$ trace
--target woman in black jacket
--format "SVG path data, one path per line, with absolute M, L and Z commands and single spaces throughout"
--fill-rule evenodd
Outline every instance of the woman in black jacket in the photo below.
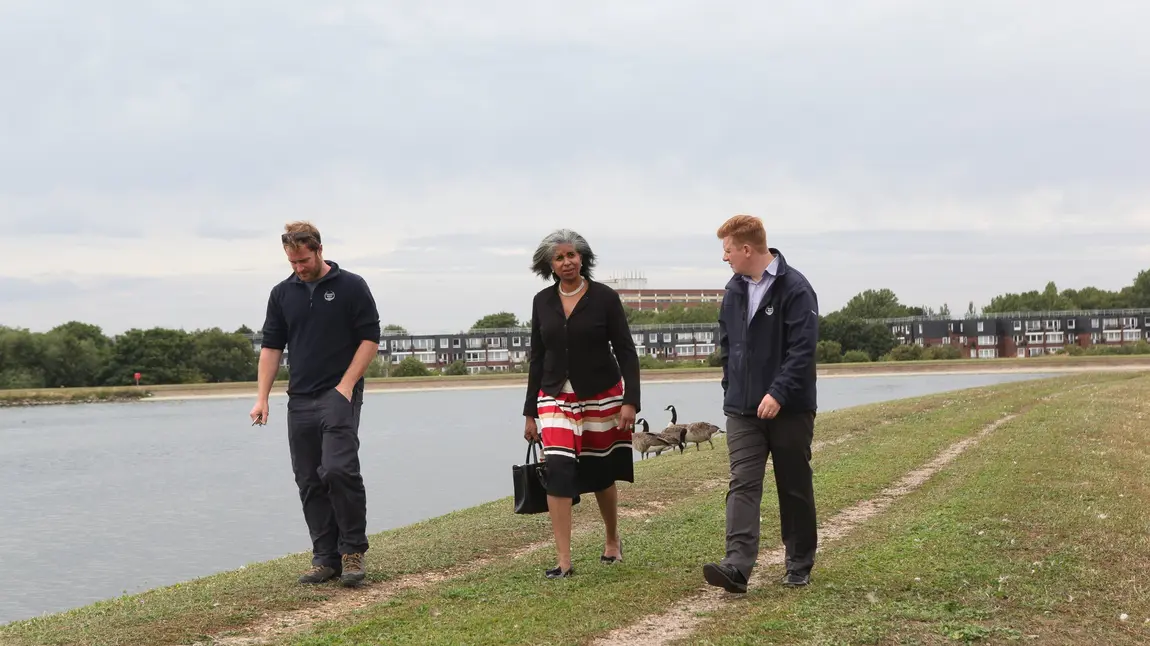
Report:
M 545 572 L 548 578 L 568 577 L 573 573 L 570 554 L 572 503 L 581 493 L 594 492 L 605 524 L 606 540 L 601 562 L 612 563 L 622 559 L 622 546 L 617 531 L 617 480 L 634 482 L 631 439 L 636 415 L 640 409 L 639 360 L 620 297 L 611 287 L 590 280 L 596 257 L 584 238 L 573 231 L 563 228 L 545 237 L 534 254 L 533 271 L 554 284 L 535 294 L 532 308 L 530 368 L 524 411 L 526 440 L 541 439 L 547 476 L 548 505 L 558 554 L 558 566 Z

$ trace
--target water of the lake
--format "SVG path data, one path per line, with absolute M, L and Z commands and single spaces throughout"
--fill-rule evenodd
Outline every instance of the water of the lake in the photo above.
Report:
M 250 427 L 248 399 L 221 399 L 0 409 L 0 563 L 7 579 L 20 583 L 0 590 L 0 623 L 53 612 L 310 549 L 286 446 L 285 398 L 273 398 L 269 425 Z M 510 466 L 524 459 L 521 387 L 492 389 L 368 393 L 361 415 L 361 463 L 368 491 L 368 532 L 392 528 L 511 495 Z M 889 377 L 825 378 L 818 382 L 821 412 L 867 403 L 1042 376 L 1036 373 Z M 641 413 L 656 430 L 670 422 L 664 406 L 675 404 L 681 421 L 708 420 L 722 424 L 718 382 L 647 384 Z M 423 477 L 433 468 L 437 478 Z

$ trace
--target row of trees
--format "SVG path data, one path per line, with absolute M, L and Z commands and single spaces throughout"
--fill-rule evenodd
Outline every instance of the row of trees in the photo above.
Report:
M 936 309 L 903 305 L 891 289 L 870 289 L 853 296 L 841 309 L 820 317 L 820 339 L 818 357 L 820 362 L 896 360 L 949 359 L 963 358 L 958 348 L 946 346 L 925 348 L 900 345 L 886 325 L 870 320 L 925 315 L 952 315 L 947 303 Z M 1150 270 L 1143 270 L 1137 274 L 1131 285 L 1112 291 L 1089 287 L 1059 291 L 1054 282 L 1049 282 L 1042 291 L 1003 294 L 995 297 L 982 310 L 983 314 L 1020 311 L 1082 310 L 1095 309 L 1150 308 Z M 1142 353 L 1142 345 L 1127 343 L 1128 347 L 1069 348 L 1068 353 L 1076 354 Z M 969 302 L 966 314 L 972 316 L 978 314 L 974 302 Z
M 250 381 L 256 378 L 257 363 L 250 341 L 240 331 L 226 332 L 218 328 L 191 331 L 161 328 L 129 330 L 113 338 L 106 336 L 100 327 L 82 322 L 69 322 L 41 334 L 18 328 L 0 327 L 0 388 L 18 388 L 116 386 L 133 384 L 135 372 L 141 373 L 140 384 L 196 383 Z
M 246 335 L 253 331 L 245 325 L 230 333 L 217 328 L 189 331 L 161 328 L 129 330 L 112 338 L 95 325 L 72 321 L 42 333 L 0 326 L 0 388 L 23 388 L 131 385 L 136 372 L 141 373 L 141 385 L 249 381 L 256 379 L 257 358 Z M 958 348 L 921 348 L 899 345 L 887 326 L 872 320 L 894 317 L 951 313 L 947 304 L 937 308 L 904 305 L 891 289 L 870 289 L 853 296 L 842 308 L 820 317 L 820 340 L 818 354 L 819 362 L 937 359 L 959 358 Z M 1139 273 L 1130 285 L 1114 292 L 1091 287 L 1059 291 L 1052 281 L 1041 291 L 1003 294 L 992 299 L 982 312 L 1028 311 L 1150 307 L 1150 269 Z M 691 308 L 676 306 L 661 312 L 628 310 L 628 320 L 633 324 L 696 323 L 717 321 L 718 305 L 705 305 Z M 429 374 L 428 368 L 415 359 L 391 367 L 377 360 L 368 370 L 369 377 Z M 479 318 L 471 329 L 527 327 L 530 323 L 505 310 Z M 442 374 L 466 374 L 466 366 L 461 360 L 443 369 Z M 645 357 L 646 367 L 666 367 L 672 364 Z M 406 333 L 404 326 L 392 323 L 383 329 Z M 974 302 L 968 304 L 967 314 L 975 314 Z
M 963 358 L 959 348 L 951 346 L 925 347 L 900 345 L 887 325 L 875 320 L 911 316 L 933 315 L 952 316 L 949 306 L 945 304 L 938 308 L 904 305 L 891 289 L 868 289 L 852 297 L 842 308 L 820 317 L 820 339 L 816 358 L 822 363 L 879 361 L 940 360 Z M 1059 291 L 1052 281 L 1040 292 L 1035 290 L 1018 294 L 1009 293 L 994 297 L 981 312 L 988 314 L 1001 312 L 1099 309 L 1150 308 L 1150 269 L 1138 273 L 1131 285 L 1112 291 L 1092 287 Z M 689 309 L 673 308 L 662 314 L 632 311 L 628 315 L 632 323 L 682 323 L 715 321 L 718 314 L 718 306 L 704 306 Z M 1072 347 L 1067 351 L 1072 354 L 1146 353 L 1145 344 L 1127 344 L 1120 348 L 1108 347 L 1087 348 Z M 966 314 L 972 316 L 979 313 L 973 302 L 968 302 Z M 710 362 L 717 365 L 717 356 Z
M 1007 293 L 993 297 L 987 305 L 978 310 L 973 302 L 968 303 L 965 315 L 970 316 L 993 313 L 1078 310 L 1150 308 L 1150 269 L 1138 272 L 1131 284 L 1116 290 L 1107 290 L 1090 286 L 1079 289 L 1059 290 L 1054 281 L 1048 282 L 1043 289 L 1017 293 Z M 871 289 L 860 293 L 854 297 L 838 312 L 850 317 L 864 319 L 893 318 L 907 316 L 935 315 L 948 316 L 953 315 L 947 303 L 936 309 L 929 306 L 909 306 L 901 304 L 896 294 L 890 289 Z
M 1078 290 L 1070 289 L 1059 291 L 1054 282 L 1049 282 L 1042 291 L 1033 290 L 1021 293 L 1008 293 L 995 297 L 983 311 L 989 313 L 998 312 L 1107 309 L 1150 308 L 1150 270 L 1144 270 L 1138 273 L 1131 284 L 1115 291 L 1106 290 L 1093 287 L 1086 287 Z

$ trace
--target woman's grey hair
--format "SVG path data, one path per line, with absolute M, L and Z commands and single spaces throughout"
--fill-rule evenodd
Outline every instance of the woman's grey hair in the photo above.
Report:
M 586 279 L 591 279 L 595 261 L 595 255 L 584 237 L 571 229 L 559 229 L 546 236 L 540 243 L 534 253 L 532 267 L 533 272 L 545 280 L 550 279 L 557 281 L 558 277 L 554 273 L 552 267 L 556 246 L 563 244 L 571 244 L 581 257 L 581 273 Z

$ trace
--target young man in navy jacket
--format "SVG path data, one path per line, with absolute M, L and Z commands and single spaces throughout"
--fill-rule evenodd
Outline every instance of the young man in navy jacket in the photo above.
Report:
M 268 399 L 284 348 L 290 349 L 290 375 L 287 390 L 287 426 L 291 461 L 313 547 L 313 568 L 299 577 L 299 583 L 316 584 L 338 577 L 343 585 L 358 586 L 365 578 L 364 555 L 368 548 L 366 533 L 366 494 L 360 470 L 358 429 L 363 398 L 363 373 L 378 353 L 381 328 L 376 304 L 365 279 L 323 258 L 320 232 L 308 222 L 288 223 L 280 239 L 294 272 L 271 290 L 264 324 L 258 372 L 258 397 L 250 415 L 254 423 L 266 424 L 269 410 Z
M 816 373 L 815 356 L 819 322 L 817 296 L 806 278 L 786 262 L 779 250 L 767 246 L 765 230 L 760 219 L 742 214 L 729 219 L 716 232 L 723 245 L 724 258 L 735 274 L 728 283 L 720 310 L 720 352 L 731 478 L 726 509 L 726 555 L 719 564 L 709 563 L 702 568 L 706 582 L 733 592 L 744 593 L 759 551 L 761 501 L 767 456 L 772 455 L 780 510 L 781 532 L 786 554 L 783 585 L 800 586 L 808 584 L 817 546 L 816 516 L 810 460 L 816 405 Z

